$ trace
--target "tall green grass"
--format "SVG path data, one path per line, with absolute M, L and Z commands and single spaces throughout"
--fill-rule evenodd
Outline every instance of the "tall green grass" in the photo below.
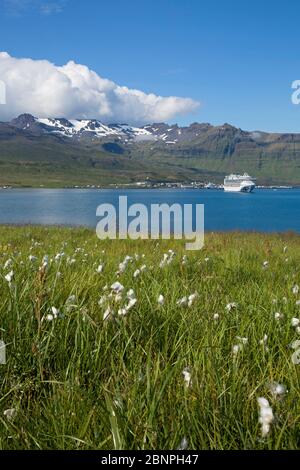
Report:
M 300 444 L 300 366 L 293 363 L 291 343 L 300 337 L 290 319 L 300 316 L 300 306 L 295 304 L 300 297 L 292 292 L 293 286 L 300 283 L 300 237 L 292 234 L 270 235 L 233 233 L 207 235 L 204 249 L 197 252 L 185 252 L 183 243 L 176 241 L 98 241 L 94 232 L 84 229 L 71 229 L 24 227 L 0 227 L 0 339 L 6 343 L 7 363 L 0 365 L 0 449 L 177 449 L 185 436 L 189 449 L 297 449 Z M 102 317 L 108 304 L 98 305 L 100 297 L 110 293 L 110 286 L 117 281 L 124 285 L 124 300 L 117 306 L 113 297 L 107 301 L 116 314 L 104 321 Z M 262 439 L 259 419 L 258 397 L 268 398 L 274 417 L 269 435 Z M 124 317 L 116 312 L 125 303 L 126 293 L 132 287 L 138 302 Z M 279 400 L 269 391 L 272 382 L 284 384 L 288 391 Z M 190 307 L 176 305 L 179 299 L 195 292 L 199 294 Z M 127 254 L 135 258 L 122 274 L 117 275 L 118 267 Z M 170 248 L 176 253 L 171 263 L 161 268 L 159 263 Z M 248 342 L 234 356 L 232 347 L 241 343 L 236 336 L 248 338 Z M 191 373 L 191 384 L 187 387 L 182 372 L 186 367 Z M 52 315 L 52 306 L 59 311 L 58 317 L 49 322 L 46 315 Z M 148 267 L 135 279 L 132 274 L 144 264 Z M 48 267 L 41 268 L 44 254 L 49 256 Z M 12 270 L 13 278 L 11 284 L 4 278 Z M 95 272 L 100 262 L 105 266 L 102 273 Z M 164 297 L 164 304 L 159 306 L 157 299 L 161 293 Z M 228 311 L 225 306 L 233 302 L 238 306 Z M 274 317 L 277 311 L 284 316 L 277 321 Z M 64 255 L 55 260 L 55 256 L 63 251 Z M 6 410 L 13 410 L 11 418 Z M 261 344 L 265 334 L 268 339 Z

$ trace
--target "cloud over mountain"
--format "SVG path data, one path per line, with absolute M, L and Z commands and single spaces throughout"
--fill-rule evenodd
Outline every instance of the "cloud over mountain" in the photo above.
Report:
M 99 119 L 105 122 L 125 122 L 133 124 L 141 124 L 150 122 L 167 121 L 178 115 L 190 113 L 199 107 L 199 103 L 192 99 L 173 96 L 163 97 L 118 85 L 112 81 L 103 78 L 86 66 L 78 64 L 72 61 L 63 66 L 57 66 L 46 60 L 21 59 L 12 57 L 3 51 L 0 55 L 0 78 L 6 86 L 7 105 L 0 105 L 0 120 L 10 119 L 22 113 L 27 112 L 40 117 L 64 117 L 68 119 L 88 119 L 92 118 Z

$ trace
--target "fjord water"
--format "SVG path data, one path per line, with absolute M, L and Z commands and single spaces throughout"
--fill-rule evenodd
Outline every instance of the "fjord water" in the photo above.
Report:
M 233 193 L 226 193 L 220 190 L 189 190 L 185 189 L 159 190 L 120 190 L 68 189 L 6 189 L 0 191 L 0 224 L 28 224 L 82 226 L 95 227 L 99 219 L 96 215 L 96 209 L 99 204 L 108 203 L 118 206 L 118 196 L 123 195 L 128 196 L 128 204 L 142 203 L 149 207 L 152 203 L 185 204 L 205 204 L 205 231 L 245 230 L 249 231 L 280 232 L 290 230 L 300 232 L 300 189 L 275 190 L 267 189 L 262 190 L 256 189 L 253 194 Z

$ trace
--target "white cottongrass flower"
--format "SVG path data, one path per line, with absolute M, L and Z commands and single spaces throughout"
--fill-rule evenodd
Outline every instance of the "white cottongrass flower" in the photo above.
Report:
M 292 318 L 291 323 L 292 326 L 294 327 L 298 327 L 300 323 L 300 319 L 296 318 Z
M 157 300 L 157 301 L 160 306 L 164 305 L 165 299 L 164 301 L 164 296 L 161 294 L 160 294 Z
M 175 255 L 175 252 L 173 250 L 169 250 L 167 254 L 166 252 L 163 256 L 163 258 L 159 265 L 160 267 L 161 268 L 162 268 L 167 265 L 169 265 L 172 261 Z
M 260 425 L 261 423 L 261 433 L 263 438 L 267 436 L 269 434 L 271 425 L 274 419 L 272 408 L 271 408 L 267 399 L 263 397 L 261 397 L 257 399 L 260 411 L 259 420 Z
M 248 339 L 247 337 L 243 337 L 237 336 L 236 338 L 240 343 L 244 345 L 248 344 Z
M 188 297 L 188 307 L 191 307 L 194 301 L 198 296 L 198 293 L 196 292 L 192 294 Z
M 268 340 L 268 336 L 265 334 L 263 338 L 263 339 L 260 340 L 259 343 L 260 344 L 264 346 L 266 346 Z
M 233 345 L 232 349 L 232 353 L 235 358 L 239 352 L 243 350 L 243 344 L 239 343 L 241 344 L 237 344 Z
M 263 264 L 263 268 L 265 269 L 269 266 L 269 262 L 268 261 L 264 261 Z
M 239 305 L 235 302 L 232 302 L 228 304 L 227 303 L 226 307 L 225 307 L 228 312 L 230 312 L 232 310 L 237 308 L 238 306 Z
M 5 262 L 4 267 L 4 269 L 6 269 L 10 267 L 13 263 L 12 259 L 10 258 Z
M 61 258 L 65 256 L 65 254 L 66 253 L 62 252 L 57 254 L 56 255 L 54 258 L 54 259 L 57 263 Z
M 125 272 L 126 269 L 129 262 L 131 262 L 133 258 L 132 257 L 127 255 L 123 261 L 119 264 L 119 269 L 118 274 L 120 274 L 124 272 Z
M 192 384 L 192 382 L 190 370 L 189 368 L 184 368 L 182 372 L 186 388 L 189 388 Z
M 52 321 L 56 319 L 57 319 L 57 318 L 60 314 L 60 312 L 56 307 L 52 306 L 51 309 L 52 313 L 49 314 L 45 317 L 47 321 Z
M 135 298 L 135 294 L 133 289 L 129 289 L 126 295 L 128 299 L 133 299 Z
M 141 274 L 141 273 L 140 269 L 138 269 L 133 273 L 133 277 L 136 278 Z
M 104 266 L 103 264 L 99 264 L 97 268 L 96 267 L 96 272 L 99 274 L 103 272 Z
M 283 319 L 284 315 L 282 313 L 278 312 L 277 311 L 274 315 L 274 319 L 278 321 L 282 319 Z
M 218 321 L 220 316 L 218 313 L 215 313 L 213 316 L 213 320 L 216 321 Z
M 291 348 L 295 350 L 295 351 L 292 355 L 291 359 L 292 359 L 293 364 L 297 365 L 300 364 L 300 340 L 296 340 L 291 344 Z
M 292 289 L 292 293 L 295 295 L 297 295 L 299 292 L 299 286 L 296 284 L 295 284 Z
M 6 275 L 5 274 L 5 279 L 8 283 L 10 285 L 12 281 L 14 276 L 14 272 L 12 271 L 11 271 Z
M 188 304 L 188 299 L 186 296 L 180 299 L 176 302 L 176 305 L 180 306 L 184 306 Z
M 4 410 L 3 414 L 5 418 L 9 421 L 12 421 L 16 415 L 17 413 L 17 412 L 16 408 L 12 408 Z
M 114 301 L 117 303 L 121 302 L 123 297 L 122 296 L 122 292 L 120 292 L 116 294 L 115 295 Z
M 107 300 L 107 296 L 106 295 L 102 295 L 104 296 L 101 296 L 98 302 L 98 305 L 101 306 L 105 304 Z
M 112 318 L 112 317 L 114 313 L 109 305 L 108 307 L 105 311 L 103 315 L 103 319 L 104 321 L 109 319 Z
M 186 437 L 184 437 L 181 441 L 179 446 L 177 450 L 182 450 L 180 451 L 187 450 L 188 446 L 188 441 Z
M 124 290 L 124 286 L 119 282 L 118 281 L 116 282 L 111 285 L 112 292 L 113 291 L 117 294 L 123 291 Z
M 66 308 L 67 312 L 71 312 L 74 308 L 78 307 L 77 302 L 76 296 L 75 295 L 71 295 L 67 298 L 66 303 Z
M 126 306 L 118 310 L 118 315 L 123 316 L 127 315 L 128 312 L 133 308 L 137 301 L 137 299 L 135 298 L 131 298 Z
M 300 334 L 300 326 L 299 326 L 298 327 L 297 326 L 295 330 L 297 334 Z
M 286 393 L 286 386 L 277 382 L 273 382 L 269 384 L 269 389 L 274 398 L 279 399 L 283 398 L 283 397 Z

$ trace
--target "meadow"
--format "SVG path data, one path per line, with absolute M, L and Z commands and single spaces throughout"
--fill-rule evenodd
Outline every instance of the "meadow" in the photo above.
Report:
M 2 226 L 0 230 L 0 338 L 2 342 L 0 370 L 0 449 L 191 449 L 297 449 L 300 445 L 300 272 L 300 236 L 295 234 L 211 233 L 206 235 L 205 246 L 201 251 L 185 252 L 183 241 L 99 241 L 93 230 L 81 229 Z

